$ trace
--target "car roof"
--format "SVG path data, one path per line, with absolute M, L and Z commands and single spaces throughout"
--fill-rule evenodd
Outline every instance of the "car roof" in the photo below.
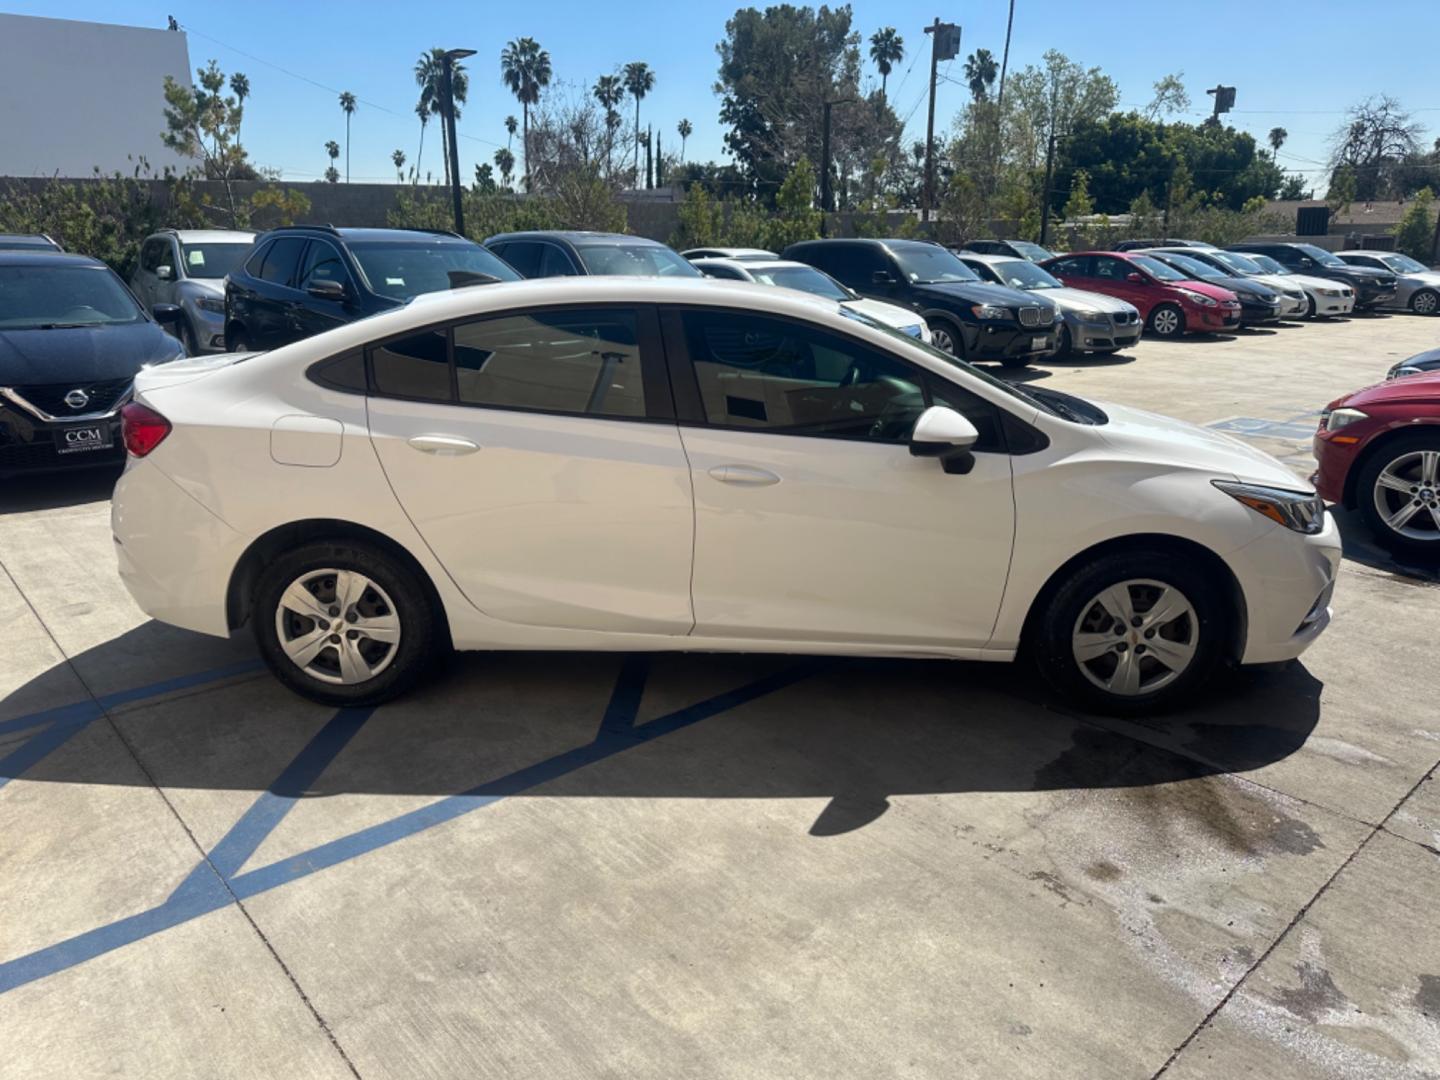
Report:
M 42 247 L 53 249 L 57 246 L 55 241 L 47 235 L 43 234 L 0 233 L 0 242 L 22 243 L 28 246 Z
M 7 266 L 79 266 L 103 269 L 108 269 L 107 265 L 100 260 L 80 254 L 62 252 L 51 249 L 42 249 L 37 247 L 32 249 L 0 249 L 0 265 Z
M 748 261 L 759 259 L 777 259 L 779 254 L 768 250 L 756 248 L 704 246 L 685 250 L 680 253 L 688 259 L 712 258 L 723 258 Z M 718 254 L 707 254 L 711 252 Z
M 1349 255 L 1363 255 L 1377 257 L 1387 255 L 1395 255 L 1404 253 L 1390 250 L 1364 249 L 1344 249 L 1332 253 L 1338 256 Z
M 789 260 L 775 257 L 766 259 L 708 258 L 690 260 L 696 265 L 727 265 L 753 272 L 759 270 L 793 269 L 798 268 L 823 273 L 810 265 L 796 260 Z
M 278 235 L 326 235 L 353 242 L 379 243 L 392 242 L 397 243 L 412 242 L 419 237 L 424 237 L 438 243 L 474 244 L 474 242 L 457 234 L 441 230 L 363 227 L 335 227 L 328 225 L 300 225 L 280 226 L 265 232 L 261 237 L 266 238 Z
M 984 253 L 967 250 L 961 250 L 954 253 L 962 259 L 973 260 L 990 266 L 1010 262 L 1029 262 L 1029 260 L 1017 255 L 1005 253 Z
M 252 243 L 257 233 L 247 230 L 212 230 L 166 229 L 152 235 L 174 235 L 183 243 Z
M 600 245 L 615 245 L 661 247 L 668 246 L 645 237 L 620 233 L 576 230 L 530 230 L 497 234 L 486 239 L 485 244 L 503 241 L 507 242 L 530 239 L 559 239 L 577 247 Z

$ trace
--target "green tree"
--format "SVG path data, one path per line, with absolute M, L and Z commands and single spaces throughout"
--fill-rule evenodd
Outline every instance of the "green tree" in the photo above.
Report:
M 635 158 L 636 186 L 639 187 L 639 155 L 641 143 L 640 124 L 640 102 L 655 86 L 655 77 L 646 62 L 631 62 L 626 64 L 623 70 L 623 80 L 626 91 L 635 99 Z
M 1391 192 L 1396 170 L 1405 160 L 1420 152 L 1419 137 L 1425 128 L 1396 99 L 1388 95 L 1377 95 L 1351 106 L 1344 120 L 1332 135 L 1331 173 L 1338 174 L 1342 168 L 1349 170 L 1354 182 L 1354 199 L 1373 200 Z
M 888 76 L 896 65 L 904 60 L 904 40 L 893 27 L 884 27 L 871 35 L 869 55 L 882 76 L 881 96 L 882 100 L 886 99 L 886 89 Z
M 515 164 L 514 154 L 506 147 L 501 147 L 494 152 L 494 162 L 501 175 L 503 188 L 509 189 L 511 185 L 511 179 Z
M 500 58 L 502 81 L 522 105 L 522 147 L 525 179 L 528 186 L 531 169 L 529 134 L 530 109 L 539 102 L 541 90 L 550 84 L 553 72 L 549 53 L 532 38 L 523 37 L 509 42 L 502 51 Z
M 1277 197 L 1282 200 L 1304 200 L 1310 198 L 1309 187 L 1304 175 L 1296 173 L 1287 175 Z
M 444 57 L 446 50 L 441 47 L 434 47 L 421 55 L 414 68 L 414 78 L 420 90 L 419 102 L 416 111 L 422 118 L 422 147 L 425 122 L 432 115 L 441 117 L 440 129 L 445 182 L 450 182 L 450 157 L 447 126 L 444 122 Z M 462 111 L 460 107 L 468 100 L 468 75 L 462 62 L 454 61 L 451 69 L 454 118 L 458 124 Z M 417 173 L 419 164 L 419 154 L 417 154 Z
M 710 195 L 703 184 L 690 184 L 678 208 L 678 224 L 671 238 L 671 246 L 679 250 L 696 247 L 719 246 L 724 220 L 723 206 Z
M 691 123 L 688 119 L 681 119 L 677 126 L 677 131 L 681 138 L 682 142 L 680 157 L 680 162 L 683 164 L 685 157 L 685 150 L 686 142 L 693 132 L 693 127 Z
M 1355 169 L 1347 165 L 1337 168 L 1332 174 L 1330 185 L 1326 198 L 1332 218 L 1347 213 L 1357 196 L 1358 187 Z
M 822 215 L 815 207 L 816 173 L 808 159 L 802 157 L 791 170 L 777 192 L 775 214 L 771 219 L 766 234 L 766 247 L 778 252 L 793 243 L 819 237 Z
M 430 114 L 429 106 L 422 100 L 415 105 L 415 112 L 420 122 L 421 129 L 416 161 L 412 173 L 413 182 L 418 182 L 423 152 L 424 135 Z
M 403 150 L 397 148 L 392 152 L 391 159 L 397 170 L 397 179 L 402 183 L 404 179 L 403 167 L 406 160 L 406 156 Z
M 613 153 L 614 137 L 621 124 L 621 118 L 616 108 L 625 97 L 625 89 L 620 75 L 611 74 L 601 76 L 597 79 L 591 90 L 592 95 L 603 111 L 604 126 L 605 166 L 607 175 L 611 172 L 613 164 Z
M 240 72 L 234 72 L 229 79 L 229 86 L 243 114 L 244 103 L 251 93 L 251 87 L 247 76 Z M 237 120 L 235 135 L 235 142 L 238 149 L 241 145 L 240 125 Z
M 965 62 L 963 70 L 965 79 L 974 101 L 983 102 L 987 100 L 990 88 L 994 85 L 998 72 L 998 67 L 993 56 L 988 49 L 980 48 L 970 55 Z
M 346 160 L 345 181 L 350 182 L 350 137 L 351 119 L 357 107 L 356 99 L 353 93 L 347 91 L 341 93 L 339 97 L 339 104 L 345 116 L 346 128 L 345 156 Z
M 1267 139 L 1272 151 L 1272 155 L 1278 154 L 1279 151 L 1288 138 L 1288 131 L 1283 127 L 1278 126 L 1273 128 L 1268 132 Z
M 236 138 L 243 116 L 243 109 L 235 95 L 224 96 L 225 76 L 213 59 L 204 69 L 197 69 L 197 87 L 183 86 L 167 75 L 163 84 L 164 112 L 167 128 L 160 136 L 164 145 L 182 155 L 197 159 L 196 171 L 205 178 L 222 181 L 231 227 L 240 220 L 241 206 L 233 187 L 235 180 L 253 178 L 255 174 Z
M 1145 113 L 1145 120 L 1154 121 L 1158 116 L 1184 112 L 1190 108 L 1191 101 L 1183 82 L 1183 71 L 1172 74 L 1167 74 L 1153 84 L 1153 97 Z
M 335 140 L 330 140 L 325 143 L 325 148 L 331 164 L 327 167 L 324 176 L 326 181 L 332 183 L 338 183 L 340 175 L 335 165 L 341 151 L 340 145 Z
M 1419 189 L 1414 196 L 1394 231 L 1397 250 L 1428 265 L 1435 260 L 1434 246 L 1435 226 L 1431 211 L 1434 199 L 1430 187 Z
M 505 117 L 504 124 L 507 134 L 507 144 L 506 148 L 510 149 L 513 142 L 513 137 L 517 130 L 520 122 L 512 114 Z

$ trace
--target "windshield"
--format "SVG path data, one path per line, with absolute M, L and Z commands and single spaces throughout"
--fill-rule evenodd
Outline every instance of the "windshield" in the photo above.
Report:
M 61 266 L 53 265 L 0 266 L 0 330 L 33 330 L 137 323 L 145 320 L 144 313 L 124 285 L 109 268 L 75 265 Z
M 1131 257 L 1132 262 L 1158 280 L 1166 282 L 1170 282 L 1186 280 L 1186 275 L 1152 257 L 1139 255 Z
M 476 282 L 467 275 L 479 274 L 505 281 L 522 280 L 514 270 L 485 248 L 471 243 L 446 243 L 438 244 L 391 242 L 367 243 L 351 243 L 350 248 L 371 290 L 378 294 L 404 301 L 425 293 L 440 292 Z
M 1428 268 L 1423 263 L 1402 254 L 1386 254 L 1378 257 L 1385 265 L 1396 272 L 1405 273 L 1418 273 L 1427 272 Z
M 214 279 L 222 278 L 237 267 L 252 245 L 248 243 L 213 243 L 181 244 L 185 275 L 191 278 Z
M 608 275 L 660 277 L 699 277 L 704 276 L 691 263 L 667 247 L 660 244 L 586 244 L 577 247 L 579 256 L 587 271 L 593 275 Z
M 1035 262 L 1044 261 L 1055 257 L 1054 253 L 1037 244 L 1024 241 L 1014 240 L 1009 242 L 1011 247 L 1028 259 Z
M 855 295 L 824 273 L 814 268 L 797 266 L 771 269 L 751 269 L 751 273 L 756 280 L 765 284 L 798 290 L 839 301 L 855 300 Z
M 1211 250 L 1208 254 L 1239 274 L 1252 275 L 1266 272 L 1259 264 L 1255 256 L 1243 256 L 1232 252 L 1217 250 Z
M 1293 272 L 1267 255 L 1256 253 L 1250 253 L 1247 257 L 1267 273 L 1291 276 Z
M 1295 248 L 1314 259 L 1320 265 L 1345 269 L 1349 265 L 1330 252 L 1312 244 L 1297 244 Z
M 980 280 L 955 254 L 937 245 L 917 243 L 895 244 L 891 250 L 905 277 L 912 283 L 927 283 L 963 281 L 971 282 Z
M 1034 263 L 1016 259 L 992 264 L 991 269 L 1001 278 L 1002 283 L 1010 287 L 1030 291 L 1063 287 L 1061 282 L 1041 267 Z
M 1201 261 L 1186 256 L 1168 252 L 1164 257 L 1165 262 L 1193 279 L 1202 280 L 1216 280 L 1226 276 L 1213 267 Z

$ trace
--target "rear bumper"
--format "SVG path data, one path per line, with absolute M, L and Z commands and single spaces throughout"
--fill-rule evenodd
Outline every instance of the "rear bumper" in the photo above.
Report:
M 1297 658 L 1327 627 L 1332 616 L 1331 601 L 1341 557 L 1341 541 L 1334 517 L 1327 513 L 1323 531 L 1315 536 L 1304 536 L 1278 526 L 1244 547 L 1225 557 L 1241 586 L 1246 605 L 1247 631 L 1241 662 L 1247 664 L 1276 662 Z

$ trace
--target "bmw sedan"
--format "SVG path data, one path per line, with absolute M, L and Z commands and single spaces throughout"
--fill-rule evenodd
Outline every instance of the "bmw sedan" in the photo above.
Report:
M 1440 271 L 1434 270 L 1410 256 L 1397 252 L 1355 250 L 1338 252 L 1337 257 L 1350 265 L 1393 273 L 1397 278 L 1396 295 L 1389 306 L 1424 315 L 1440 315 Z
M 591 276 L 425 295 L 400 308 L 264 354 L 203 358 L 144 372 L 123 419 L 130 459 L 111 506 L 120 575 L 142 608 L 161 621 L 224 637 L 247 623 L 276 678 L 322 703 L 376 703 L 410 688 L 448 646 L 477 650 L 735 651 L 1009 661 L 1025 650 L 1060 693 L 1088 707 L 1135 714 L 1193 698 L 1227 662 L 1260 663 L 1295 658 L 1326 628 L 1341 543 L 1316 493 L 1280 463 L 1233 438 L 1130 408 L 1004 382 L 866 316 L 786 290 L 736 282 Z
M 124 456 L 119 437 L 118 411 L 129 397 L 134 376 L 141 368 L 167 363 L 185 355 L 181 344 L 148 314 L 113 271 L 97 260 L 74 254 L 0 251 L 0 477 L 35 472 L 120 464 Z M 179 316 L 178 308 L 160 306 L 155 316 L 172 321 Z

